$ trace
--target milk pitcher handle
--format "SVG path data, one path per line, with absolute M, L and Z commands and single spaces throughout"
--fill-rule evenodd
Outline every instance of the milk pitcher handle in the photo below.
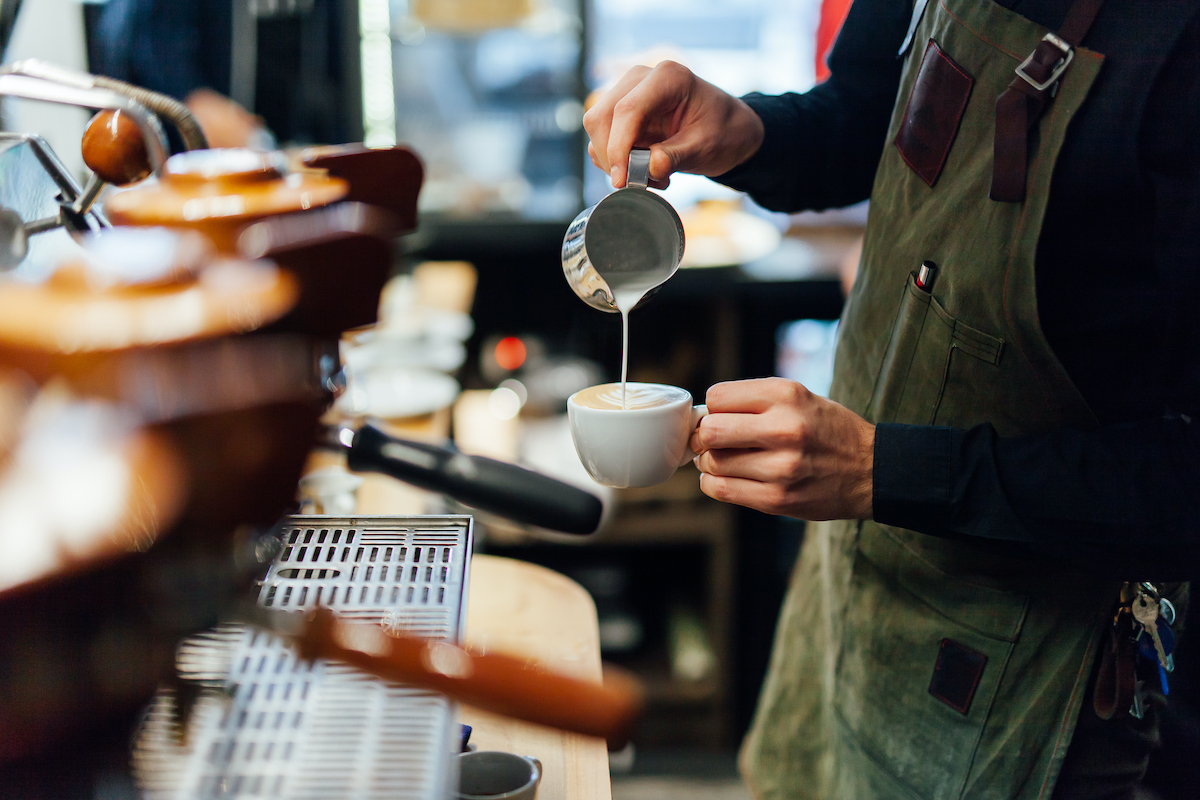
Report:
M 627 179 L 627 187 L 633 187 L 643 189 L 647 188 L 649 181 L 650 150 L 645 148 L 633 148 L 630 152 L 628 164 Z

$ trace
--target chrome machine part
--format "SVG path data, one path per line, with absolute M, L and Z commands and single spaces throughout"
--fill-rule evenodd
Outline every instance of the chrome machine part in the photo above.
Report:
M 167 120 L 177 129 L 185 150 L 208 149 L 208 143 L 199 122 L 185 105 L 170 96 L 155 92 L 115 79 L 72 70 L 35 59 L 26 59 L 13 64 L 4 72 L 41 79 L 62 85 L 88 89 L 93 88 L 112 91 L 129 99 Z
M 43 277 L 73 244 L 63 230 L 86 231 L 109 227 L 106 217 L 91 207 L 104 184 L 95 177 L 82 189 L 42 137 L 28 134 L 0 134 L 0 175 L 5 176 L 0 189 L 0 271 L 13 271 L 30 257 L 34 260 L 23 272 L 27 278 Z M 21 61 L 0 72 L 0 95 L 89 108 L 111 109 L 126 112 L 142 133 L 153 171 L 159 175 L 167 156 L 167 142 L 160 123 L 142 104 L 116 91 L 87 84 L 92 77 L 33 61 Z M 49 231 L 60 231 L 49 244 L 34 246 L 29 237 Z
M 6 271 L 16 268 L 24 259 L 28 252 L 28 235 L 19 214 L 11 209 L 0 207 L 0 270 Z
M 95 231 L 109 227 L 108 219 L 95 207 L 76 213 L 88 191 L 80 187 L 43 138 L 30 134 L 0 133 L 0 206 L 4 219 L 0 227 L 0 272 L 14 271 L 19 278 L 36 281 L 46 277 L 63 258 L 79 252 L 79 247 L 67 231 Z
M 167 141 L 160 123 L 142 104 L 111 89 L 80 85 L 77 81 L 66 82 L 66 77 L 80 74 L 57 68 L 48 71 L 49 66 L 38 62 L 22 61 L 15 64 L 0 76 L 0 95 L 83 107 L 124 111 L 135 121 L 142 133 L 154 173 L 160 175 L 167 156 Z M 38 66 L 45 77 L 26 74 L 32 64 Z
M 282 636 L 235 624 L 187 639 L 178 650 L 179 677 L 201 689 L 193 707 L 182 715 L 180 690 L 163 689 L 149 709 L 134 746 L 133 765 L 139 787 L 147 798 L 245 797 L 404 798 L 441 800 L 453 793 L 453 761 L 461 740 L 453 704 L 440 694 L 369 677 L 341 663 L 299 661 Z M 265 609 L 303 612 L 323 605 L 344 619 L 379 625 L 451 643 L 461 643 L 472 540 L 470 517 L 352 518 L 295 516 L 284 521 L 283 550 L 262 582 L 258 602 Z

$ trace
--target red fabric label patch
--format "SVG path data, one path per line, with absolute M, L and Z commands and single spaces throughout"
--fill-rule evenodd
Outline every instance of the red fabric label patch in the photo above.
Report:
M 905 162 L 931 187 L 935 184 L 943 168 L 967 105 L 975 79 L 942 51 L 935 41 L 930 39 L 923 57 L 918 75 L 907 104 L 902 124 L 895 140 L 895 144 Z
M 980 682 L 987 660 L 986 655 L 951 639 L 941 639 L 938 657 L 929 689 L 930 694 L 960 713 L 967 714 L 977 688 Z

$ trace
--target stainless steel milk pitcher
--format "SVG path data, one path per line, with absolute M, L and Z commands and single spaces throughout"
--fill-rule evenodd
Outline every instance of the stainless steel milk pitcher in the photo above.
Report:
M 650 150 L 635 148 L 629 154 L 627 187 L 611 193 L 595 205 L 581 212 L 570 224 L 563 241 L 561 257 L 564 274 L 573 291 L 588 304 L 603 311 L 618 312 L 614 292 L 622 289 L 648 291 L 666 281 L 677 269 L 683 256 L 685 240 L 682 222 L 670 203 L 655 192 L 648 191 Z

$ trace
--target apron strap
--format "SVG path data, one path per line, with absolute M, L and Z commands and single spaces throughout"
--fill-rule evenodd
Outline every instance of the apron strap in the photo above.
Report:
M 1127 711 L 1133 703 L 1136 690 L 1136 646 L 1130 632 L 1113 625 L 1109 632 L 1108 639 L 1104 644 L 1093 693 L 1093 710 L 1100 719 L 1108 720 Z
M 908 29 L 905 37 L 897 54 L 898 58 L 903 57 L 906 53 L 914 40 L 915 34 L 927 5 L 929 0 L 916 0 Z
M 989 196 L 993 200 L 1003 202 L 1021 202 L 1025 199 L 1028 156 L 1028 130 L 1037 122 L 1055 93 L 1060 79 L 1074 57 L 1074 48 L 1079 45 L 1094 21 L 1105 0 L 1075 0 L 1068 12 L 1059 34 L 1048 33 L 1029 56 L 1015 69 L 1017 76 L 997 100 L 993 173 Z

